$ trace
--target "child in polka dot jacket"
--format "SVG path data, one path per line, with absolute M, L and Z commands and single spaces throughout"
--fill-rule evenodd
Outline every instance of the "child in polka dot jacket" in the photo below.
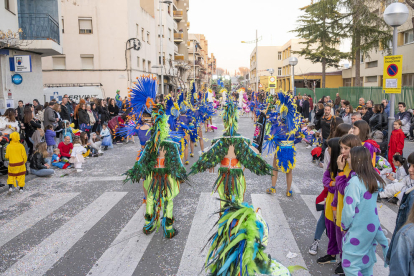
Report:
M 343 211 L 342 212 L 342 227 L 346 233 L 343 240 L 342 268 L 347 276 L 373 276 L 373 267 L 377 260 L 375 254 L 375 250 L 378 243 L 382 246 L 384 259 L 388 250 L 388 242 L 380 226 L 376 202 L 379 187 L 384 185 L 384 181 L 375 170 L 372 164 L 371 156 L 369 150 L 364 147 L 357 147 L 352 148 L 347 160 L 355 174 L 351 177 L 345 190 Z

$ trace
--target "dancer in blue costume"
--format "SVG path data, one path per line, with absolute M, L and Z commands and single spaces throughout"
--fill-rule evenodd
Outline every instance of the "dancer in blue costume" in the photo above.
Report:
M 388 241 L 381 228 L 376 202 L 379 188 L 384 186 L 385 182 L 378 174 L 373 166 L 370 151 L 362 146 L 352 148 L 348 157 L 347 162 L 352 170 L 356 173 L 351 177 L 345 190 L 344 200 L 344 204 L 342 212 L 342 227 L 346 233 L 343 241 L 342 266 L 346 275 L 359 276 L 369 276 L 374 275 L 373 268 L 377 260 L 375 251 L 378 243 L 382 246 L 383 253 L 385 259 L 388 249 Z
M 170 129 L 170 133 L 169 133 L 171 138 L 174 142 L 178 143 L 181 159 L 185 158 L 184 157 L 184 153 L 185 149 L 187 143 L 185 138 L 186 134 L 183 130 L 178 130 L 178 119 L 180 115 L 180 108 L 177 102 L 173 100 L 172 96 L 168 94 L 165 98 L 166 108 L 166 114 L 168 117 L 168 122 Z
M 278 100 L 276 104 L 277 108 L 276 112 L 270 115 L 271 118 L 268 120 L 272 122 L 269 134 L 265 138 L 264 149 L 268 148 L 268 153 L 272 153 L 275 152 L 273 163 L 273 167 L 278 169 L 282 172 L 286 174 L 287 186 L 286 194 L 288 197 L 292 196 L 291 184 L 293 175 L 292 172 L 295 167 L 296 161 L 296 150 L 294 145 L 298 140 L 295 141 L 295 137 L 299 135 L 300 125 L 300 115 L 297 111 L 296 105 L 292 96 L 283 92 L 278 92 Z M 265 190 L 269 194 L 276 194 L 276 184 L 278 176 L 278 172 L 274 170 L 272 178 L 272 187 Z
M 189 148 L 190 142 L 190 135 L 191 131 L 195 128 L 195 121 L 193 117 L 188 114 L 187 113 L 191 106 L 189 105 L 187 101 L 184 100 L 184 93 L 181 93 L 178 97 L 177 104 L 179 107 L 180 114 L 177 119 L 177 131 L 185 133 L 185 137 L 184 158 L 184 164 L 187 165 L 189 164 L 188 157 Z

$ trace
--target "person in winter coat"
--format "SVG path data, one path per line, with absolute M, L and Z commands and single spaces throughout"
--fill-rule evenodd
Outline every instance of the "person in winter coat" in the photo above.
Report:
M 34 144 L 33 146 L 34 141 L 33 141 L 32 137 L 36 130 L 41 129 L 41 122 L 34 118 L 32 112 L 29 107 L 26 107 L 24 113 L 24 118 L 25 138 L 26 143 L 29 149 L 29 157 L 31 157 L 33 150 Z
M 110 101 L 108 108 L 109 113 L 111 118 L 118 116 L 119 112 L 119 109 L 115 102 L 115 99 L 112 98 Z
M 405 135 L 401 129 L 402 123 L 399 119 L 394 122 L 394 129 L 391 134 L 390 140 L 388 146 L 388 160 L 392 167 L 394 173 L 396 170 L 395 166 L 393 164 L 393 156 L 397 153 L 401 155 L 403 155 L 403 154 Z
M 408 111 L 406 111 L 406 104 L 403 102 L 399 102 L 398 104 L 399 112 L 396 117 L 396 121 L 397 119 L 401 121 L 401 128 L 403 132 L 406 136 L 409 136 L 410 127 L 411 123 L 411 118 L 412 114 Z
M 20 136 L 18 132 L 14 132 L 10 134 L 11 143 L 7 146 L 5 158 L 9 160 L 7 185 L 8 183 L 9 187 L 8 195 L 13 191 L 13 186 L 16 187 L 16 181 L 19 187 L 19 192 L 23 192 L 23 189 L 25 185 L 26 166 L 27 158 L 25 147 L 20 143 Z
M 62 120 L 70 121 L 71 119 L 71 110 L 69 108 L 70 105 L 68 105 L 68 98 L 63 97 L 62 100 L 60 112 L 60 116 Z
M 303 97 L 302 106 L 302 114 L 305 119 L 309 119 L 310 111 L 310 107 L 308 98 L 306 95 Z
M 47 145 L 47 153 L 48 151 L 51 155 L 52 154 L 54 149 L 56 146 L 56 142 L 54 138 L 56 137 L 56 133 L 53 129 L 53 126 L 51 125 L 47 125 L 49 126 L 46 126 L 45 136 L 45 140 Z
M 98 100 L 97 105 L 98 112 L 100 116 L 101 120 L 101 124 L 106 123 L 110 120 L 110 117 L 107 105 L 105 100 Z
M 81 105 L 80 103 L 80 107 L 78 110 L 78 121 L 79 127 L 81 131 L 89 131 L 91 128 L 90 123 L 90 119 L 88 114 L 86 110 L 86 104 L 82 103 Z
M 32 158 L 30 161 L 31 174 L 33 174 L 40 177 L 48 176 L 54 174 L 54 170 L 50 169 L 50 165 L 46 159 L 47 158 L 49 154 L 46 148 L 46 143 L 44 142 L 40 142 L 42 143 L 37 144 L 35 153 L 34 153 Z
M 62 161 L 64 159 L 65 163 L 71 156 L 71 154 L 73 147 L 73 143 L 72 145 L 70 136 L 65 136 L 63 142 L 59 143 L 58 147 L 60 151 Z
M 51 106 L 48 106 L 44 111 L 44 126 L 52 125 L 52 126 L 56 123 L 56 119 L 54 111 Z

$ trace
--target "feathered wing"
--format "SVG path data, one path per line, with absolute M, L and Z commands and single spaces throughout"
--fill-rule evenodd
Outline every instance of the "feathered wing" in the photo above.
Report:
M 224 158 L 228 151 L 228 145 L 222 140 L 215 140 L 217 141 L 213 141 L 213 143 L 211 147 L 205 152 L 200 156 L 199 160 L 192 165 L 189 175 L 194 174 L 200 173 L 206 171 L 206 170 L 214 167 L 221 162 L 222 159 Z
M 251 148 L 250 140 L 238 138 L 241 140 L 237 143 L 234 143 L 234 148 L 236 156 L 242 165 L 257 175 L 271 175 L 274 168 L 267 163 L 264 159 Z
M 183 182 L 187 180 L 188 179 L 187 177 L 186 170 L 181 160 L 180 154 L 178 149 L 178 145 L 174 142 L 164 142 L 163 145 L 166 152 L 165 157 L 165 166 L 168 170 L 169 173 L 173 178 L 179 180 L 177 181 Z
M 279 117 L 279 123 L 282 124 L 286 125 L 287 128 L 286 135 L 290 136 L 295 134 L 298 130 L 300 126 L 300 116 L 301 116 L 297 111 L 297 107 L 292 96 L 287 94 L 283 92 L 279 92 L 278 97 L 280 102 Z

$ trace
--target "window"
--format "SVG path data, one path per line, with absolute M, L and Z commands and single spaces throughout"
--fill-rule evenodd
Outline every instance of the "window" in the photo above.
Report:
M 361 53 L 360 58 L 360 62 L 363 63 L 364 63 L 364 57 L 363 53 Z
M 59 70 L 66 69 L 65 58 L 66 57 L 54 57 L 52 58 L 53 60 L 53 69 Z
M 139 24 L 136 24 L 136 38 L 139 38 Z
M 404 44 L 414 43 L 412 42 L 414 42 L 414 29 L 404 32 Z
M 10 11 L 10 0 L 5 0 L 5 9 Z
M 346 78 L 348 79 L 343 79 L 343 86 L 348 87 L 350 87 L 352 83 L 350 82 L 352 82 L 351 78 Z
M 145 32 L 143 27 L 141 30 L 141 37 L 143 42 L 145 42 L 144 37 L 145 39 L 144 34 Z
M 282 60 L 282 52 L 278 52 L 278 60 Z
M 13 0 L 5 0 L 5 9 L 10 12 L 14 14 L 16 14 L 15 8 Z
M 93 55 L 81 55 L 81 68 L 87 70 L 94 69 L 94 60 Z
M 168 29 L 168 38 L 170 42 L 171 40 L 171 29 Z
M 150 44 L 150 32 L 147 32 L 147 43 Z
M 280 66 L 278 69 L 278 76 L 281 76 L 282 74 L 282 69 Z M 279 53 L 281 54 L 280 51 Z
M 366 64 L 366 68 L 373 68 L 378 67 L 378 61 L 370 61 L 372 62 L 367 62 Z
M 143 59 L 143 64 L 142 62 L 143 66 L 143 71 L 146 72 L 147 71 L 146 68 L 146 61 L 147 60 Z
M 79 18 L 79 33 L 82 34 L 91 34 L 93 33 L 92 28 L 92 18 Z
M 151 65 L 151 61 L 148 61 L 148 71 L 151 72 L 152 70 Z
M 414 85 L 414 73 L 409 73 L 411 74 L 403 74 L 402 77 L 402 86 L 408 86 L 413 87 Z
M 137 57 L 137 67 L 139 70 L 140 66 L 140 57 Z
M 62 23 L 62 33 L 64 33 L 64 19 L 63 18 L 61 19 Z
M 365 78 L 365 82 L 368 83 L 373 82 L 377 82 L 377 76 L 368 76 L 366 77 Z

